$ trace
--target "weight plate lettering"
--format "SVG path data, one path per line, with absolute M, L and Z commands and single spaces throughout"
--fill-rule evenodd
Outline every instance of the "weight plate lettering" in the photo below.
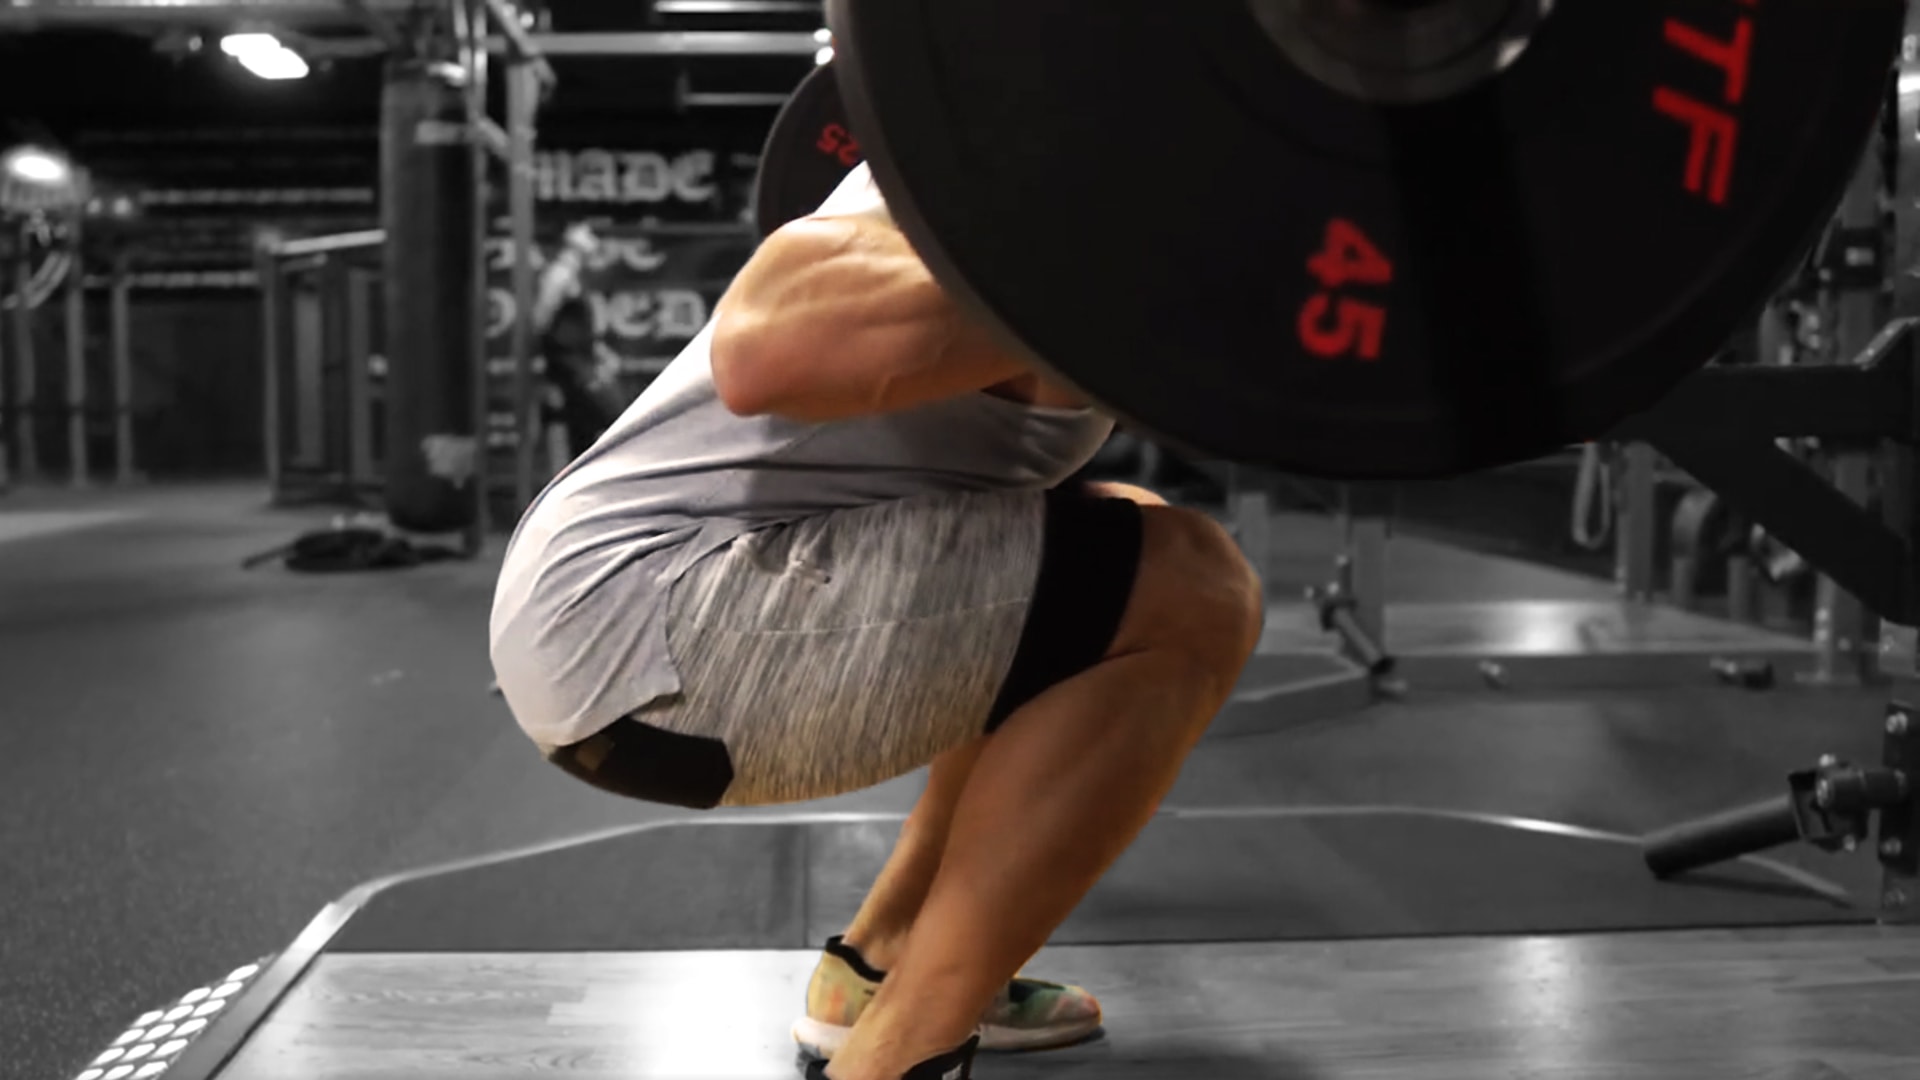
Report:
M 861 149 L 849 130 L 833 64 L 819 66 L 804 80 L 778 116 L 764 148 L 755 189 L 755 221 L 763 238 L 782 226 L 814 212 L 862 160 Z

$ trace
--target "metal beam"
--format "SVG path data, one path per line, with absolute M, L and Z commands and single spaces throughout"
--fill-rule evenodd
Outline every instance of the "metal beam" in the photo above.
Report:
M 1885 362 L 1882 350 L 1870 349 L 1861 364 L 1783 366 L 1759 365 L 1704 369 L 1689 377 L 1650 410 L 1627 421 L 1608 434 L 1609 441 L 1630 442 L 1673 427 L 1710 429 L 1720 437 L 1815 437 L 1838 442 L 1867 442 L 1903 434 L 1911 427 L 1913 405 L 1907 393 L 1909 374 L 1901 363 Z
M 276 241 L 263 244 L 260 249 L 268 258 L 290 259 L 341 251 L 371 248 L 384 244 L 386 238 L 384 230 L 374 229 L 319 237 Z
M 516 65 L 507 72 L 507 130 L 510 142 L 507 188 L 513 258 L 511 276 L 515 313 L 510 336 L 513 362 L 512 395 L 515 435 L 514 506 L 524 509 L 534 500 L 534 377 L 536 285 L 534 259 L 536 248 L 536 224 L 535 155 L 541 88 L 531 69 Z
M 490 20 L 498 29 L 499 36 L 506 41 L 510 58 L 513 62 L 527 64 L 535 73 L 543 88 L 550 89 L 556 85 L 555 73 L 520 21 L 521 11 L 509 0 L 484 0 Z
M 1881 617 L 1908 626 L 1915 615 L 1908 574 L 1913 550 L 1903 537 L 1813 469 L 1764 438 L 1690 437 L 1673 431 L 1651 443 L 1684 470 L 1762 526 Z
M 211 23 L 265 23 L 283 26 L 362 25 L 362 10 L 383 14 L 401 14 L 412 8 L 412 0 L 259 0 L 0 0 L 0 31 L 34 29 L 47 26 L 151 24 L 196 25 Z
M 775 93 L 686 91 L 677 95 L 677 102 L 680 107 L 690 109 L 725 108 L 751 108 L 778 109 L 790 100 L 791 95 Z
M 482 116 L 474 123 L 476 140 L 494 159 L 503 162 L 510 162 L 510 139 L 506 129 L 489 117 Z
M 668 32 L 572 33 L 537 33 L 529 35 L 536 49 L 546 57 L 633 56 L 675 57 L 816 57 L 821 47 L 814 34 L 806 32 L 725 31 L 676 31 Z M 505 52 L 511 47 L 504 41 L 494 37 L 489 44 L 490 51 Z
M 695 15 L 747 16 L 752 15 L 799 15 L 824 14 L 821 0 L 656 0 L 652 8 L 656 15 L 688 16 Z

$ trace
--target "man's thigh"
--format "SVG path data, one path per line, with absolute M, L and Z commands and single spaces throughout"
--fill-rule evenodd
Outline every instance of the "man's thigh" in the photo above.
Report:
M 670 777 L 679 805 L 765 805 L 818 799 L 872 786 L 926 765 L 939 755 L 989 733 L 1028 700 L 1104 659 L 1125 609 L 1138 563 L 1140 509 L 1131 501 L 1053 491 L 942 494 L 835 513 L 752 534 L 701 561 L 674 587 L 667 638 L 684 687 L 680 696 L 636 712 L 602 740 L 626 744 L 600 770 Z M 618 790 L 609 774 L 592 781 Z M 661 759 L 677 754 L 684 768 Z

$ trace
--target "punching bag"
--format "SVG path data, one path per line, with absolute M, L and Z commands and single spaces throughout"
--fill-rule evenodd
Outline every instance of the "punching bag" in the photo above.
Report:
M 387 375 L 385 481 L 387 512 L 396 529 L 439 534 L 467 529 L 477 520 L 478 451 L 475 410 L 477 298 L 475 284 L 476 261 L 483 257 L 475 227 L 474 141 L 469 135 L 462 89 L 439 79 L 426 63 L 396 60 L 388 68 L 382 104 L 381 187 L 384 231 Z

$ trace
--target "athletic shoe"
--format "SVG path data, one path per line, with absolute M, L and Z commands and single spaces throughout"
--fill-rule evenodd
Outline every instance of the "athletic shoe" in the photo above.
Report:
M 971 1066 L 979 1041 L 976 1037 L 958 1049 L 928 1060 L 910 1069 L 901 1080 L 971 1080 Z M 806 1064 L 804 1074 L 806 1080 L 829 1080 L 826 1076 L 827 1061 L 816 1058 Z
M 978 1038 L 980 1049 L 992 1051 L 1031 1051 L 1056 1048 L 1080 1042 L 1100 1030 L 1102 1011 L 1097 999 L 1083 988 L 1017 977 L 999 994 L 983 1015 Z M 807 1014 L 795 1023 L 792 1034 L 804 1053 L 815 1058 L 829 1058 L 847 1041 L 853 1026 L 884 980 L 885 973 L 873 968 L 838 936 L 829 940 L 808 988 Z

